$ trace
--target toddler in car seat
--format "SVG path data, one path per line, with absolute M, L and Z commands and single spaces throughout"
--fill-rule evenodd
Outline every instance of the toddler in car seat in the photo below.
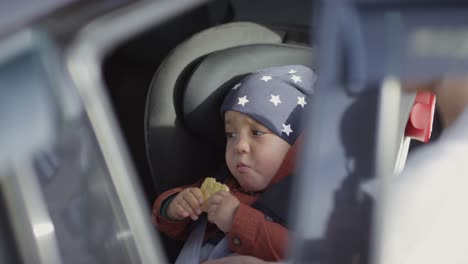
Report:
M 317 78 L 316 74 L 309 68 L 299 65 L 290 65 L 263 69 L 249 75 L 229 90 L 221 106 L 220 112 L 224 121 L 226 137 L 226 146 L 225 159 L 229 174 L 223 183 L 228 186 L 205 199 L 200 188 L 201 181 L 192 185 L 175 188 L 162 193 L 155 201 L 153 209 L 153 221 L 158 229 L 174 239 L 182 239 L 186 241 L 176 263 L 197 263 L 209 259 L 213 259 L 232 254 L 250 255 L 266 260 L 279 260 L 284 257 L 288 236 L 288 229 L 285 223 L 276 219 L 284 219 L 275 214 L 277 204 L 284 203 L 284 190 L 281 185 L 293 171 L 296 149 L 302 129 L 301 120 L 304 112 L 308 106 L 309 97 L 313 92 L 313 86 Z M 263 206 L 255 206 L 261 199 Z

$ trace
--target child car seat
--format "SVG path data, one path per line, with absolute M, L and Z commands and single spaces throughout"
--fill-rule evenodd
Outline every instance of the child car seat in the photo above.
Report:
M 235 85 L 238 80 L 247 74 L 267 67 L 291 64 L 301 64 L 314 68 L 314 48 L 283 43 L 284 35 L 257 24 L 240 22 L 226 24 L 208 29 L 195 35 L 175 48 L 166 58 L 155 73 L 147 98 L 145 118 L 145 136 L 148 159 L 157 194 L 170 188 L 194 182 L 202 177 L 213 176 L 224 162 L 224 136 L 223 123 L 218 111 L 227 89 Z M 415 96 L 408 96 L 402 99 L 399 132 L 400 138 L 404 138 L 404 129 Z M 164 240 L 170 261 L 174 259 L 180 245 Z M 407 157 L 400 152 L 408 152 L 402 143 L 398 152 L 394 154 L 395 165 L 399 157 Z
M 213 27 L 198 33 L 176 47 L 166 58 L 156 71 L 148 93 L 145 114 L 145 137 L 147 154 L 151 173 L 157 194 L 176 186 L 192 183 L 201 177 L 214 176 L 224 160 L 224 132 L 219 112 L 219 108 L 225 89 L 245 74 L 265 67 L 289 64 L 298 64 L 309 65 L 311 61 L 311 49 L 300 45 L 290 45 L 283 43 L 292 39 L 282 30 L 274 30 L 257 24 L 246 22 L 236 22 Z M 163 243 L 166 247 L 170 260 L 174 259 L 181 244 L 164 238 Z
M 211 119 L 204 117 L 204 111 L 208 110 L 212 118 L 219 119 L 218 110 L 205 101 L 214 102 L 221 94 L 210 96 L 223 82 L 241 75 L 267 66 L 280 65 L 286 63 L 310 64 L 310 50 L 303 47 L 286 45 L 282 43 L 282 34 L 256 24 L 243 22 L 225 24 L 208 29 L 193 36 L 175 48 L 166 58 L 155 73 L 147 98 L 145 117 L 145 136 L 148 159 L 157 194 L 171 187 L 192 182 L 199 177 L 213 175 L 216 171 L 216 167 L 224 158 L 223 149 L 220 138 L 212 137 L 219 133 L 220 124 Z M 214 62 L 206 63 L 207 58 Z M 227 52 L 218 54 L 222 50 Z M 209 72 L 202 72 L 205 68 Z M 200 138 L 200 133 L 204 133 Z

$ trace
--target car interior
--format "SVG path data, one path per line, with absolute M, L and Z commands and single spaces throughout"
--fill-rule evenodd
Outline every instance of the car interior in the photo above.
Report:
M 240 77 L 263 68 L 288 64 L 310 65 L 312 57 L 310 47 L 285 44 L 276 33 L 256 24 L 241 22 L 221 25 L 205 30 L 186 41 L 172 51 L 170 56 L 160 65 L 154 77 L 148 96 L 145 116 L 147 152 L 157 192 L 192 183 L 203 177 L 216 175 L 224 161 L 224 126 L 218 110 L 226 92 L 238 82 Z M 204 44 L 215 38 L 219 42 Z M 207 50 L 198 51 L 197 46 Z
M 276 10 L 280 11 L 283 5 L 279 2 L 272 2 L 260 1 L 253 3 L 246 1 L 214 1 L 173 19 L 158 27 L 117 47 L 104 61 L 104 76 L 110 96 L 129 147 L 134 161 L 142 178 L 149 204 L 154 196 L 169 185 L 154 184 L 147 160 L 156 158 L 152 156 L 147 157 L 146 144 L 150 144 L 147 137 L 140 136 L 147 133 L 142 125 L 148 111 L 165 111 L 165 117 L 156 117 L 152 114 L 153 119 L 158 118 L 161 126 L 175 120 L 175 108 L 169 104 L 174 100 L 169 91 L 165 92 L 149 87 L 172 87 L 187 66 L 192 66 L 202 57 L 216 51 L 232 47 L 254 44 L 283 44 L 310 48 L 308 26 L 310 18 L 309 12 L 311 4 L 307 1 L 292 1 L 284 17 L 278 17 L 266 14 L 261 15 L 253 10 L 267 4 L 273 15 Z M 173 157 L 157 157 L 173 162 Z M 163 174 L 176 174 L 172 171 L 162 170 Z M 161 186 L 159 190 L 155 190 L 153 186 Z M 164 36 L 163 41 L 159 40 L 160 36 Z M 164 151 L 168 148 L 162 148 L 158 151 Z M 177 155 L 180 150 L 172 153 Z
M 284 3 L 277 2 L 217 1 L 203 6 L 168 22 L 160 28 L 154 29 L 120 46 L 105 60 L 104 75 L 116 114 L 135 163 L 150 208 L 156 196 L 167 189 L 192 183 L 203 177 L 215 175 L 224 159 L 224 149 L 223 126 L 218 111 L 224 94 L 244 75 L 266 67 L 290 64 L 300 64 L 315 67 L 317 50 L 309 34 L 312 9 L 307 1 L 295 1 L 288 3 L 287 10 Z M 391 156 L 394 172 L 403 168 L 411 142 L 405 132 L 415 96 L 398 94 L 395 99 L 397 103 L 396 110 L 399 114 L 398 121 L 396 148 Z M 366 120 L 374 118 L 360 112 L 373 108 L 378 112 L 379 100 L 393 100 L 384 93 L 369 95 L 370 101 L 354 108 L 361 109 L 351 118 Z M 164 244 L 170 260 L 174 260 L 181 244 L 164 237 Z M 264 4 L 270 9 L 286 10 L 282 20 L 259 11 Z M 372 144 L 367 148 L 359 147 L 361 152 L 367 152 L 364 158 L 371 160 Z M 354 100 L 350 99 L 340 102 L 344 110 Z M 159 42 L 157 36 L 168 36 Z M 383 82 L 377 82 L 373 85 L 379 86 Z M 357 126 L 362 130 L 365 125 Z
M 150 211 L 155 198 L 164 191 L 174 187 L 192 183 L 201 178 L 215 175 L 224 162 L 224 140 L 223 123 L 218 111 L 225 93 L 247 74 L 266 67 L 290 64 L 300 64 L 316 69 L 320 67 L 319 50 L 315 37 L 319 27 L 311 0 L 278 1 L 219 0 L 206 2 L 147 28 L 137 35 L 120 41 L 105 54 L 96 69 L 89 65 L 83 68 L 101 75 L 105 96 L 109 98 L 110 116 L 116 119 L 123 141 L 115 141 L 122 144 L 115 152 L 129 152 L 130 165 L 136 168 L 136 190 L 142 190 L 145 221 L 151 222 Z M 408 155 L 424 141 L 435 140 L 441 131 L 440 119 L 434 109 L 434 99 L 426 94 L 405 94 L 395 90 L 394 80 L 383 78 L 364 84 L 366 92 L 354 93 L 342 88 L 346 85 L 338 84 L 327 91 L 317 90 L 317 98 L 326 98 L 321 102 L 316 98 L 310 105 L 314 111 L 309 117 L 309 131 L 316 133 L 306 142 L 302 158 L 301 175 L 295 186 L 299 209 L 310 197 L 308 192 L 317 195 L 313 201 L 315 210 L 307 213 L 316 216 L 320 229 L 334 241 L 351 233 L 360 238 L 358 246 L 368 249 L 370 232 L 368 199 L 361 199 L 363 195 L 372 196 L 376 191 L 367 184 L 376 170 L 386 174 L 396 174 L 403 168 Z M 97 223 L 89 239 L 78 240 L 57 236 L 71 242 L 66 253 L 70 256 L 79 255 L 72 249 L 84 243 L 88 247 L 101 245 L 110 248 L 131 236 L 121 230 L 138 224 L 125 222 L 127 212 L 116 205 L 117 187 L 105 184 L 104 178 L 114 181 L 112 167 L 105 150 L 90 145 L 98 146 L 103 139 L 96 133 L 97 121 L 83 114 L 78 125 L 65 129 L 71 136 L 60 138 L 65 145 L 59 151 L 74 149 L 78 154 L 68 156 L 69 160 L 81 160 L 86 155 L 89 167 L 98 167 L 99 173 L 83 172 L 88 192 L 86 198 L 93 208 L 84 208 L 83 196 L 69 197 L 61 203 L 53 201 L 59 194 L 47 196 L 48 202 L 77 210 L 61 211 L 51 216 L 66 220 L 64 226 L 57 225 L 57 232 L 72 232 L 79 237 L 82 218 L 76 212 L 99 216 L 115 213 L 120 216 L 112 224 Z M 53 48 L 66 47 L 64 39 L 75 32 L 52 23 L 57 19 L 46 19 L 40 26 L 45 31 L 58 31 Z M 170 264 L 174 261 L 182 244 L 158 233 Z M 354 256 L 356 251 L 367 255 L 364 249 L 346 248 L 354 241 L 344 240 L 336 245 L 336 249 Z M 299 260 L 318 259 L 316 251 L 297 248 Z M 148 250 L 141 241 L 135 245 L 130 242 L 121 247 L 133 252 Z M 117 261 L 128 260 L 110 251 L 97 260 Z M 49 164 L 54 162 L 55 150 L 39 156 Z M 330 168 L 335 177 L 319 177 L 322 167 Z M 64 87 L 78 86 L 76 76 L 71 82 L 55 81 Z M 119 234 L 112 240 L 105 240 L 99 231 Z M 319 243 L 310 237 L 303 239 L 303 247 Z M 325 160 L 321 153 L 337 156 L 333 163 Z M 307 225 L 308 216 L 295 221 L 296 226 Z M 44 187 L 55 180 L 46 178 L 39 183 Z M 68 57 L 52 62 L 58 64 L 73 60 Z M 330 140 L 320 142 L 324 132 Z M 336 264 L 344 260 L 337 255 Z M 312 192 L 305 187 L 315 186 Z M 76 98 L 87 98 L 80 93 Z M 53 69 L 61 74 L 63 69 Z M 0 211 L 4 207 L 0 200 Z
M 150 170 L 152 155 L 147 152 L 147 144 L 151 144 L 148 135 L 148 120 L 152 118 L 159 119 L 160 127 L 176 120 L 175 112 L 182 106 L 169 106 L 170 103 L 178 104 L 169 92 L 158 91 L 154 87 L 170 90 L 177 80 L 189 77 L 202 58 L 217 51 L 238 46 L 261 44 L 274 44 L 270 46 L 289 46 L 293 49 L 307 48 L 311 50 L 311 59 L 314 53 L 314 47 L 309 32 L 313 28 L 311 24 L 313 11 L 311 1 L 292 1 L 287 8 L 279 1 L 256 1 L 252 4 L 245 1 L 213 1 L 170 20 L 165 23 L 119 45 L 104 60 L 103 69 L 106 86 L 134 162 L 141 177 L 149 203 L 156 194 L 168 187 L 161 183 L 155 185 Z M 163 110 L 165 117 L 148 116 L 152 110 L 154 112 Z M 437 137 L 438 131 L 437 113 L 432 138 Z M 266 4 L 271 13 L 264 13 L 257 11 Z M 281 10 L 282 16 L 274 16 L 277 10 Z M 241 73 L 232 73 L 232 78 Z M 163 170 L 164 174 L 173 172 Z M 162 42 L 159 36 L 164 36 Z M 167 74 L 171 76 L 160 77 Z M 163 99 L 158 99 L 161 94 Z M 412 146 L 418 143 L 412 142 Z M 267 48 L 257 48 L 262 50 Z
M 218 111 L 223 96 L 228 88 L 247 73 L 269 66 L 289 64 L 299 64 L 308 65 L 312 63 L 313 49 L 310 44 L 309 31 L 311 4 L 307 1 L 294 1 L 288 4 L 288 9 L 284 9 L 284 4 L 279 1 L 214 1 L 187 13 L 119 47 L 105 60 L 104 75 L 115 110 L 140 176 L 149 208 L 157 195 L 170 188 L 195 182 L 199 178 L 215 174 L 224 160 L 224 129 Z M 162 236 L 170 262 L 174 260 L 182 244 Z M 269 13 L 257 12 L 263 6 L 268 6 Z M 282 12 L 285 16 L 272 16 L 277 12 Z M 164 41 L 158 41 L 159 36 L 164 36 Z

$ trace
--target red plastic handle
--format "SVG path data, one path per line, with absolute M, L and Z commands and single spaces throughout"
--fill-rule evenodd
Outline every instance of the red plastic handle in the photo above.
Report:
M 436 98 L 435 94 L 425 91 L 421 91 L 417 93 L 405 130 L 405 136 L 421 141 L 425 143 L 429 142 L 432 130 L 433 123 Z

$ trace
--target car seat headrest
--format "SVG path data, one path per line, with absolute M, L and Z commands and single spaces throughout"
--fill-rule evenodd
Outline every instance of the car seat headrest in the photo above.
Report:
M 223 160 L 224 143 L 221 148 L 209 146 L 202 140 L 189 130 L 183 122 L 182 104 L 188 80 L 192 78 L 192 69 L 196 70 L 200 63 L 217 51 L 226 50 L 233 47 L 238 47 L 247 45 L 273 43 L 277 44 L 282 43 L 285 34 L 258 24 L 247 22 L 233 22 L 206 29 L 192 36 L 175 47 L 161 63 L 155 73 L 148 92 L 145 111 L 144 124 L 145 142 L 148 162 L 155 188 L 158 194 L 167 189 L 192 183 L 202 177 L 215 174 Z M 201 91 L 207 96 L 212 93 Z M 199 90 L 206 90 L 202 86 Z M 205 79 L 209 75 L 204 75 Z M 204 100 L 209 99 L 200 97 Z
M 217 146 L 223 146 L 225 141 L 223 132 L 224 128 L 223 121 L 219 113 L 222 101 L 227 92 L 231 88 L 247 74 L 269 67 L 293 64 L 297 64 L 307 66 L 312 68 L 312 48 L 280 44 L 255 44 L 253 45 L 243 46 L 231 48 L 212 53 L 204 58 L 198 65 L 194 66 L 192 73 L 187 81 L 185 90 L 182 97 L 181 104 L 181 112 L 185 125 L 191 132 Z

